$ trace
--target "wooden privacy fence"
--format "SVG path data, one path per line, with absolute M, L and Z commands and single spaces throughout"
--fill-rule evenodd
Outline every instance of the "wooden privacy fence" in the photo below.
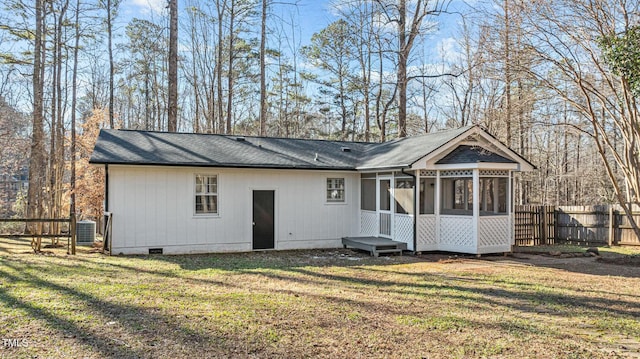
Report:
M 76 255 L 76 238 L 75 236 L 76 218 L 73 214 L 68 218 L 47 218 L 43 219 L 33 218 L 0 218 L 0 223 L 35 223 L 32 233 L 6 234 L 0 234 L 0 237 L 14 238 L 27 237 L 31 237 L 31 245 L 35 252 L 40 250 L 42 238 L 51 238 L 53 242 L 60 238 L 67 238 L 67 252 Z M 54 227 L 54 225 L 59 223 L 68 223 L 68 233 L 43 233 L 43 225 L 48 223 L 50 229 Z
M 538 206 L 526 205 L 524 206 L 516 206 L 514 216 L 515 245 L 520 246 L 527 246 L 553 244 L 555 239 L 555 208 L 552 206 Z
M 516 206 L 514 219 L 515 245 L 524 246 L 563 243 L 572 243 L 590 245 L 640 245 L 640 239 L 636 237 L 627 217 L 620 206 L 596 205 L 598 206 Z M 632 214 L 636 222 L 640 225 L 640 207 L 634 206 Z

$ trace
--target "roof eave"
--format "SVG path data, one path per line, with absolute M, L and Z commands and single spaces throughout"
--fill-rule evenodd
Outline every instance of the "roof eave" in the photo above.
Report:
M 217 168 L 228 168 L 251 169 L 280 169 L 303 170 L 330 171 L 356 171 L 355 167 L 329 166 L 325 167 L 311 166 L 294 166 L 272 165 L 258 165 L 236 164 L 221 164 L 199 163 L 160 163 L 138 162 L 127 162 L 105 161 L 89 161 L 89 164 L 96 165 L 110 165 L 133 166 L 178 167 L 194 167 Z
M 399 164 L 401 165 L 382 166 L 362 167 L 356 167 L 355 170 L 360 171 L 373 171 L 386 170 L 401 169 L 405 169 L 411 166 L 412 165 L 406 164 Z

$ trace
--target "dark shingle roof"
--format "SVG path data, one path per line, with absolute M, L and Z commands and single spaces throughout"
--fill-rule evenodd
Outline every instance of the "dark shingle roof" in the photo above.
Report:
M 359 163 L 358 168 L 362 169 L 371 168 L 377 168 L 408 167 L 425 156 L 445 145 L 455 138 L 461 135 L 473 127 L 468 126 L 456 129 L 440 131 L 422 135 L 403 138 L 387 142 L 381 143 L 368 152 L 366 157 Z
M 381 143 L 372 143 L 256 137 L 244 137 L 225 135 L 176 133 L 123 130 L 101 130 L 90 163 L 104 164 L 159 165 L 221 167 L 274 168 L 321 169 L 350 170 L 372 168 L 390 168 L 407 167 L 470 129 L 470 126 L 458 129 L 438 132 Z
M 486 162 L 497 163 L 517 163 L 512 160 L 487 150 L 479 146 L 460 145 L 441 159 L 435 163 L 440 164 L 470 163 Z
M 121 164 L 232 167 L 326 169 L 354 170 L 366 149 L 376 144 L 368 143 L 293 139 L 230 136 L 226 135 L 195 134 L 118 130 L 101 130 L 90 162 L 98 164 Z M 342 147 L 348 147 L 350 151 L 343 151 Z

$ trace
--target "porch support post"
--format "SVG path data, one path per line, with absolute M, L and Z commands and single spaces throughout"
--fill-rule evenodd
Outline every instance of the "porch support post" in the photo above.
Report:
M 414 214 L 413 212 L 414 220 L 414 253 L 419 252 L 418 245 L 418 238 L 419 234 L 418 227 L 418 222 L 420 219 L 419 215 L 421 210 L 420 207 L 420 170 L 416 169 L 414 177 Z
M 513 183 L 513 171 L 509 170 L 509 176 L 507 180 L 507 194 L 508 192 L 507 201 L 507 209 L 509 228 L 509 236 L 510 236 L 509 240 L 511 245 L 511 251 L 513 251 L 513 247 L 515 244 L 515 238 L 514 215 L 514 208 L 513 204 L 514 198 L 514 191 L 512 181 Z
M 480 186 L 479 169 L 475 168 L 477 169 L 473 169 L 473 191 L 472 189 L 473 195 L 473 237 L 475 240 L 476 253 L 478 252 L 479 244 L 479 240 L 478 236 L 479 234 L 478 229 L 478 225 L 480 210 Z
M 438 245 L 441 241 L 441 230 L 440 226 L 441 220 L 440 221 L 441 193 L 441 176 L 440 178 L 441 171 L 436 169 L 436 177 L 434 193 L 434 212 L 436 221 L 435 226 L 435 238 Z

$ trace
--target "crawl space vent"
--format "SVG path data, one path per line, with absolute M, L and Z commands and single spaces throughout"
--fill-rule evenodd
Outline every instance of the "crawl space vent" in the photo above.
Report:
M 149 254 L 163 254 L 163 248 L 149 248 Z

